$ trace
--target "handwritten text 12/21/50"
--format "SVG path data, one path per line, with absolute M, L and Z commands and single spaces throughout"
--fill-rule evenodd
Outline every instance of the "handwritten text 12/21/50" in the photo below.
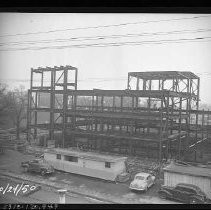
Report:
M 11 185 L 8 183 L 6 187 L 4 187 L 0 186 L 0 193 L 4 194 L 7 193 L 13 193 L 17 196 L 19 192 L 23 192 L 21 193 L 26 194 L 28 192 L 35 191 L 37 187 L 38 186 L 32 185 L 31 186 L 28 184 L 23 184 L 25 183 L 19 184 L 18 184 L 15 186 Z

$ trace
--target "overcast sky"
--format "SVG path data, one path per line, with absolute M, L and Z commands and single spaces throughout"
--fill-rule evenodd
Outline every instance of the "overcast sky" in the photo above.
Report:
M 10 13 L 0 13 L 0 81 L 8 83 L 11 88 L 22 84 L 29 89 L 30 72 L 30 68 L 50 66 L 71 65 L 77 67 L 79 71 L 78 80 L 78 89 L 91 89 L 95 88 L 108 89 L 125 89 L 127 85 L 127 73 L 131 71 L 191 71 L 201 78 L 200 94 L 201 102 L 211 104 L 211 15 L 207 14 L 116 14 L 70 14 L 66 13 L 62 14 L 32 14 Z M 122 46 L 108 46 L 104 43 L 114 43 Z M 63 46 L 63 49 L 50 49 L 56 47 Z M 91 47 L 90 44 L 98 44 L 97 47 Z M 98 47 L 102 42 L 104 47 Z M 107 25 L 116 25 L 111 27 Z M 165 40 L 174 40 L 173 42 Z M 48 49 L 40 49 L 46 47 Z

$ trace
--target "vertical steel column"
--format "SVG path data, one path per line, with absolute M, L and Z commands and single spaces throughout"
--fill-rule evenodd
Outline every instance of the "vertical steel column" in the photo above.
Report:
M 104 109 L 103 106 L 104 100 L 104 96 L 101 96 L 101 111 L 102 113 Z M 103 133 L 104 129 L 104 124 L 102 118 L 100 119 L 101 121 L 101 130 Z
M 197 99 L 196 104 L 196 111 L 197 109 L 196 117 L 196 127 L 195 142 L 199 141 L 198 140 L 198 117 L 199 103 L 199 98 L 200 94 L 199 96 L 200 84 L 200 78 L 198 78 L 197 81 L 197 97 L 196 101 Z M 195 147 L 195 162 L 197 158 L 197 144 Z
M 198 77 L 198 81 L 197 79 L 198 83 L 197 81 L 197 95 L 196 110 L 197 110 L 196 117 L 196 131 L 195 138 L 195 142 L 197 142 L 198 136 L 198 116 L 199 102 L 199 90 L 200 80 Z
M 148 112 L 150 115 L 151 111 L 151 97 L 149 97 L 148 100 Z M 151 86 L 152 80 L 149 80 L 149 83 L 148 90 L 152 91 L 151 90 Z M 149 135 L 150 131 L 150 127 L 148 123 L 147 128 L 147 132 Z
M 123 109 L 123 96 L 121 96 L 120 101 L 120 110 L 122 113 Z M 120 131 L 122 131 L 122 125 L 120 125 Z
M 166 124 L 165 128 L 167 135 L 167 139 L 168 137 L 169 131 L 169 96 L 170 98 L 169 94 L 169 92 L 167 98 L 167 103 L 165 108 L 166 108 L 167 111 L 166 116 Z M 166 144 L 167 154 L 167 160 L 169 157 L 169 151 L 171 150 L 170 146 L 170 142 L 169 144 L 170 140 L 168 138 L 167 141 L 167 146 Z
M 78 72 L 78 71 L 77 67 L 75 70 L 75 74 L 74 89 L 74 105 L 73 110 L 74 114 L 73 119 L 73 130 L 77 129 L 76 128 L 76 118 L 77 104 L 77 92 L 76 94 L 77 86 Z M 75 143 L 75 134 L 73 134 L 72 137 L 72 142 L 74 146 Z
M 44 74 L 43 76 L 44 72 L 42 70 L 41 77 L 41 87 L 43 87 L 43 80 Z
M 30 138 L 31 128 L 30 129 L 31 123 L 31 116 L 30 118 L 31 112 L 31 107 L 30 102 L 31 94 L 31 90 L 32 89 L 28 90 L 27 101 L 27 141 L 30 142 Z
M 76 91 L 74 91 L 73 96 L 74 102 L 73 111 L 74 115 L 73 113 L 72 125 L 72 129 L 75 130 L 76 128 L 76 118 L 77 104 L 77 95 Z M 72 137 L 72 145 L 75 146 L 76 144 L 75 138 L 75 134 L 72 134 L 71 139 Z M 67 110 L 68 112 L 68 108 L 67 106 Z M 68 118 L 67 121 L 68 123 Z M 67 96 L 68 98 L 68 95 Z
M 139 77 L 137 77 L 136 86 L 136 90 L 139 90 L 139 79 L 140 81 Z
M 34 126 L 35 124 L 34 133 L 34 137 L 32 138 L 36 139 L 37 137 L 37 109 L 38 97 L 38 93 L 36 90 L 35 95 L 35 109 L 34 113 L 35 121 Z
M 98 109 L 98 96 L 96 96 L 95 110 L 96 112 Z M 95 131 L 99 130 L 98 129 L 98 121 L 96 119 L 95 126 Z
M 93 116 L 94 108 L 94 95 L 92 95 L 92 110 L 91 108 L 92 111 L 91 124 L 92 122 L 91 127 L 92 132 L 94 128 L 94 120 Z
M 112 103 L 113 101 L 112 106 L 112 111 L 115 112 L 115 96 L 113 96 L 113 100 Z M 115 128 L 114 122 L 113 120 L 112 123 L 112 131 L 114 131 L 114 126 Z
M 96 109 L 94 110 L 98 111 L 98 96 L 96 96 Z
M 51 69 L 51 83 L 50 98 L 50 123 L 49 138 L 51 141 L 54 137 L 54 117 L 55 101 L 55 70 L 53 69 Z M 47 142 L 46 143 L 47 145 Z
M 161 90 L 164 90 L 164 84 L 165 80 L 163 78 L 161 81 Z
M 77 90 L 77 85 L 78 73 L 78 69 L 75 69 L 75 90 Z
M 122 113 L 123 109 L 123 96 L 121 96 L 120 103 L 120 110 Z
M 172 82 L 172 90 L 174 93 L 175 89 L 175 79 L 173 77 Z
M 202 111 L 202 126 L 201 130 L 202 134 L 202 139 L 204 139 L 204 108 Z
M 188 84 L 189 88 L 188 89 L 188 93 L 191 93 L 192 95 L 192 87 L 193 83 L 192 79 L 188 79 Z
M 62 146 L 63 148 L 67 145 L 65 143 L 66 137 L 66 129 L 67 119 L 66 115 L 67 109 L 67 104 L 68 100 L 67 102 L 68 97 L 67 92 L 67 78 L 68 74 L 67 69 L 65 69 L 63 70 L 64 74 L 64 79 L 63 83 L 64 81 L 63 88 L 63 112 L 62 127 Z
M 191 108 L 189 103 L 190 99 L 190 98 L 187 97 L 186 100 L 186 114 L 188 115 L 188 119 L 186 119 L 186 127 L 187 131 L 186 129 L 188 140 L 188 146 L 190 142 L 189 143 L 190 131 L 190 125 L 191 121 L 190 123 L 191 114 L 190 112 Z M 187 92 L 190 93 L 192 83 L 190 83 L 190 79 L 187 79 Z
M 41 75 L 41 89 L 43 89 L 43 79 L 44 75 L 42 74 L 44 74 L 42 70 Z M 40 92 L 38 92 L 38 105 L 39 107 L 40 99 Z
M 112 107 L 113 113 L 115 110 L 115 98 L 116 100 L 115 96 L 113 96 L 113 100 Z
M 101 110 L 103 113 L 104 109 L 104 96 L 101 96 Z
M 171 97 L 171 116 L 173 116 L 174 112 L 174 99 L 175 98 Z M 171 128 L 170 133 L 173 134 L 173 117 L 171 120 Z
M 174 112 L 174 99 L 175 98 L 171 97 L 171 116 L 173 116 Z M 173 134 L 173 117 L 171 120 L 171 128 L 170 133 Z M 172 82 L 173 80 L 173 90 L 171 91 L 175 92 L 175 87 L 176 83 L 175 82 L 175 78 L 173 78 Z
M 94 105 L 95 107 L 94 102 L 94 95 L 92 95 L 92 104 L 91 102 L 92 108 L 91 106 L 92 113 L 94 110 Z
M 159 164 L 160 166 L 159 169 L 161 173 L 162 156 L 162 147 L 163 133 L 163 97 L 161 97 L 161 101 L 160 116 L 160 131 L 159 146 Z
M 147 80 L 143 79 L 143 90 L 146 90 L 146 81 Z
M 30 85 L 30 90 L 28 90 L 28 97 L 27 112 L 27 141 L 30 142 L 31 128 L 31 94 L 33 93 L 31 93 L 33 86 L 33 68 L 31 68 L 31 72 Z
M 175 91 L 178 92 L 179 87 L 179 83 L 178 78 L 174 79 L 176 80 L 175 85 Z
M 138 110 L 138 106 L 139 98 L 140 97 L 136 96 L 136 110 Z
M 179 138 L 178 153 L 178 158 L 180 161 L 181 151 L 181 119 L 182 105 L 182 97 L 180 97 L 179 108 Z
M 128 78 L 127 85 L 127 89 L 131 89 L 130 84 L 130 73 L 128 73 Z
M 31 75 L 30 86 L 31 91 L 33 87 L 33 68 L 31 68 Z

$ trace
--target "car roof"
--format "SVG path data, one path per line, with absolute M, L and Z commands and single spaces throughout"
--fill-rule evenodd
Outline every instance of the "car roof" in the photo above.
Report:
M 199 190 L 201 189 L 198 187 L 198 186 L 190 184 L 184 183 L 180 183 L 176 185 L 179 186 L 184 187 L 193 188 Z
M 134 176 L 141 176 L 146 178 L 147 177 L 151 174 L 148 173 L 147 173 L 142 172 L 138 173 Z

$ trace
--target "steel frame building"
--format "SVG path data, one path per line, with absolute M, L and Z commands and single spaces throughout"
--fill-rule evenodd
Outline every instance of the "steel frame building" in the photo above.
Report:
M 150 157 L 162 158 L 172 156 L 178 158 L 194 143 L 200 139 L 209 138 L 210 125 L 209 121 L 211 112 L 199 110 L 199 94 L 200 78 L 191 72 L 164 71 L 156 72 L 129 72 L 128 77 L 127 90 L 101 90 L 97 89 L 89 90 L 77 90 L 77 78 L 78 72 L 77 68 L 70 66 L 59 66 L 61 67 L 31 69 L 31 85 L 28 91 L 28 103 L 27 128 L 28 132 L 27 139 L 36 138 L 38 129 L 49 131 L 49 139 L 54 139 L 55 130 L 61 132 L 61 139 L 56 146 L 65 147 L 77 147 L 81 140 L 85 141 L 89 148 L 96 150 L 120 153 L 124 153 L 130 155 L 146 155 Z M 44 107 L 40 106 L 39 100 L 40 94 L 49 94 L 49 107 Z M 49 112 L 49 123 L 38 123 L 38 113 Z M 50 86 L 44 85 L 44 77 L 46 72 L 50 73 Z M 39 86 L 34 86 L 34 74 L 41 75 Z M 85 104 L 80 104 L 80 98 L 86 98 L 89 103 Z

